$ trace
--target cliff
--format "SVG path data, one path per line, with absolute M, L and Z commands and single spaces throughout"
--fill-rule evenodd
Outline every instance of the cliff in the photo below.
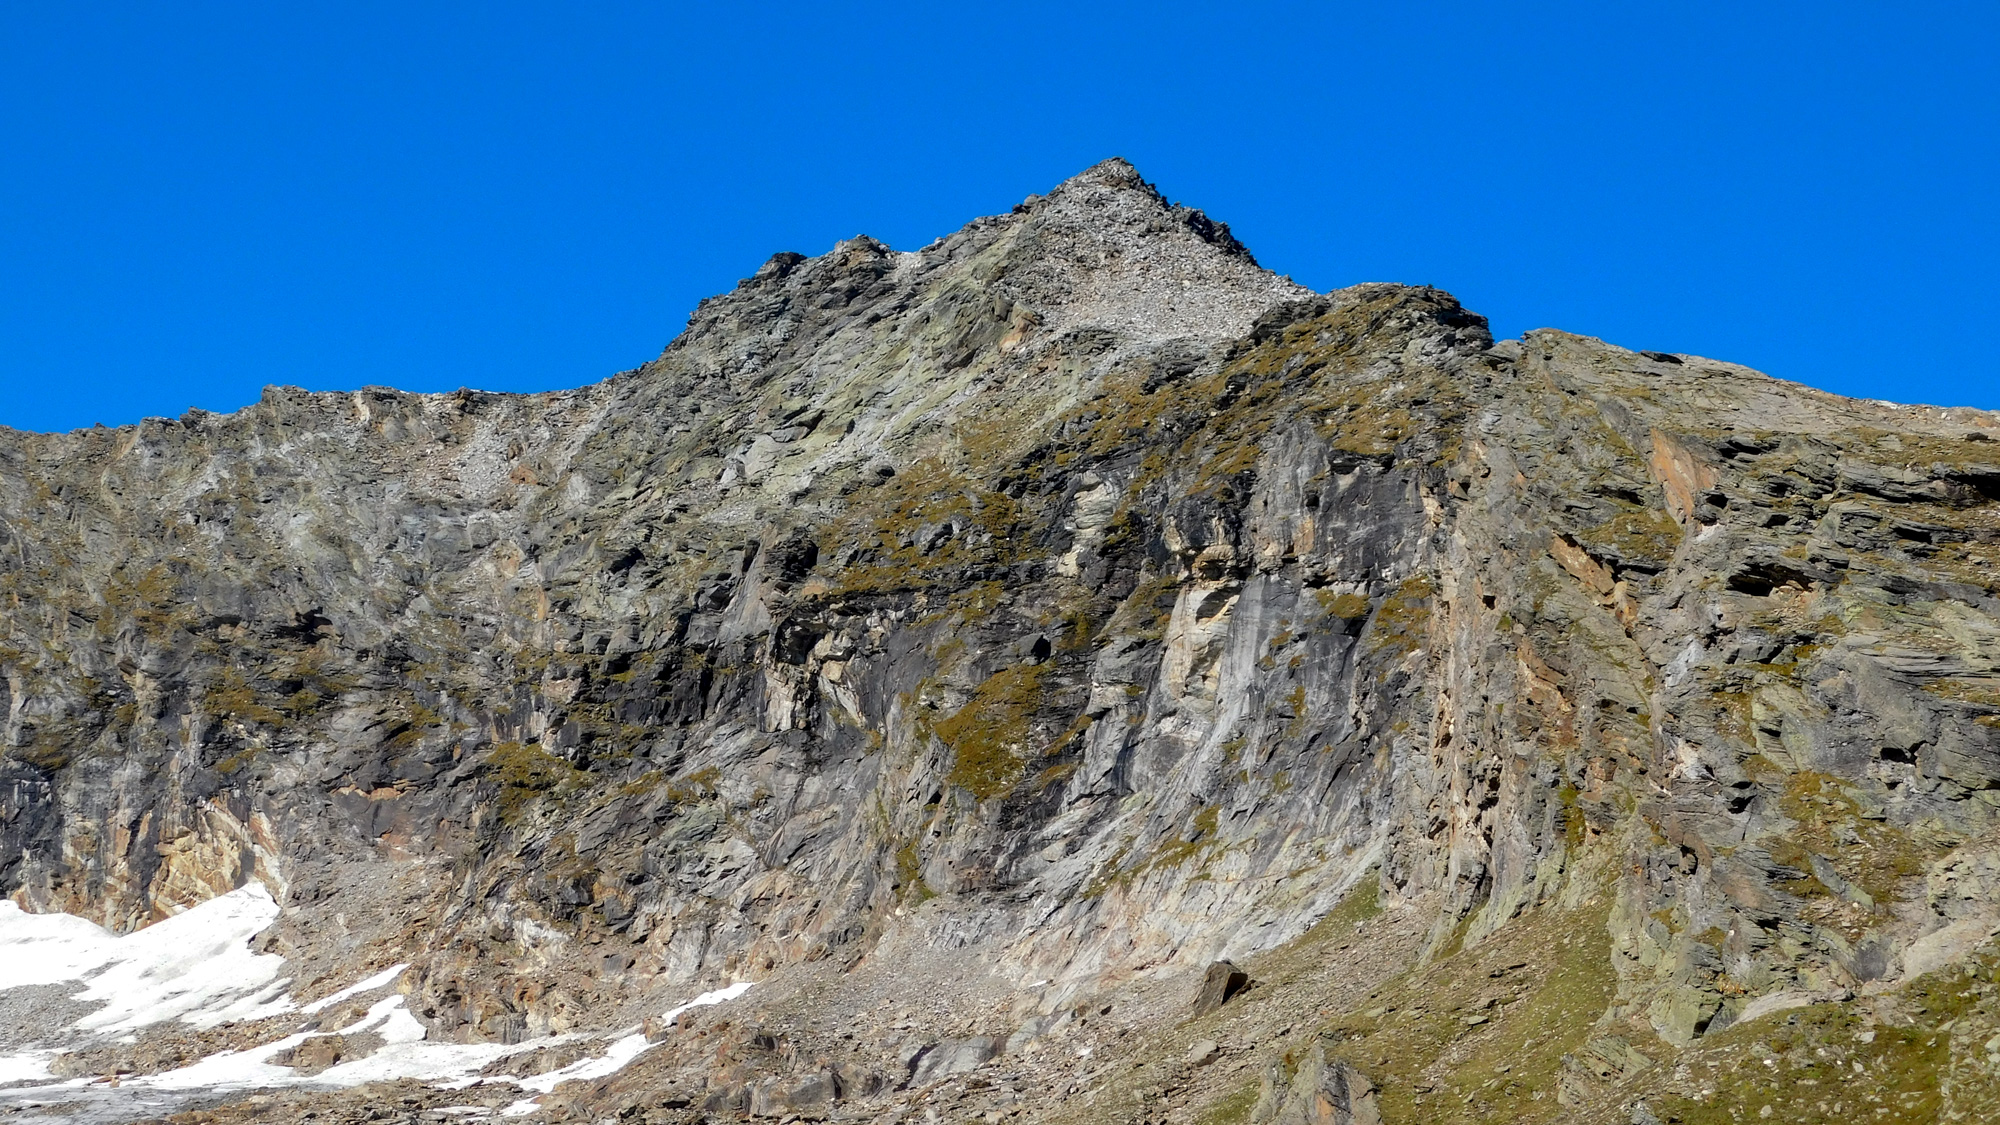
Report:
M 700 308 L 659 359 L 584 390 L 541 395 L 268 392 L 246 410 L 50 436 L 0 430 L 0 872 L 18 904 L 130 934 L 203 903 L 234 902 L 278 983 L 207 1026 L 185 1015 L 107 1033 L 50 977 L 0 993 L 0 1030 L 68 1087 L 32 1075 L 0 1099 L 72 1119 L 435 1116 L 449 1104 L 583 1121 L 769 1117 L 1061 1121 L 1728 1121 L 1775 1104 L 1779 1120 L 1995 1120 L 2000 904 L 2000 417 L 1838 398 L 1731 365 L 1542 330 L 1502 343 L 1445 292 L 1375 283 L 1318 295 L 1264 271 L 1221 224 L 1167 201 L 1115 160 L 914 253 L 858 237 L 815 259 L 785 253 Z M 1250 988 L 1201 1015 L 1189 1007 L 1212 961 L 1246 965 Z M 196 1060 L 283 1042 L 252 1078 L 203 1081 Z M 315 1014 L 299 1007 L 403 962 L 410 967 Z M 662 1018 L 696 994 L 746 982 L 731 999 Z

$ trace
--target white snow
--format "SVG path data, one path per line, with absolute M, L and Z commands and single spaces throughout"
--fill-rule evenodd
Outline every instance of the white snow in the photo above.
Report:
M 169 1090 L 262 1088 L 295 1084 L 297 1076 L 292 1068 L 268 1062 L 271 1056 L 300 1044 L 311 1037 L 310 1033 L 298 1033 L 264 1045 L 242 1051 L 226 1050 L 203 1058 L 187 1066 L 153 1075 L 125 1078 L 123 1085 Z
M 408 1078 L 437 1081 L 469 1078 L 497 1059 L 548 1044 L 550 1039 L 514 1044 L 454 1044 L 425 1042 L 426 1028 L 406 1008 L 403 996 L 393 996 L 374 1004 L 366 1015 L 335 1033 L 302 1032 L 244 1051 L 222 1051 L 174 1071 L 125 1079 L 125 1085 L 176 1090 L 316 1085 L 351 1087 L 373 1082 Z M 381 1035 L 385 1044 L 367 1056 L 338 1064 L 310 1077 L 269 1061 L 275 1055 L 321 1035 L 371 1032 Z M 478 1083 L 476 1077 L 458 1087 Z
M 427 1030 L 407 1009 L 405 999 L 400 995 L 386 998 L 371 1006 L 368 1012 L 351 1024 L 338 1029 L 335 1033 L 345 1035 L 371 1030 L 382 1036 L 387 1043 L 404 1043 L 421 1041 L 426 1038 Z
M 82 1030 L 116 1034 L 175 1019 L 202 1029 L 300 1010 L 308 1015 L 393 983 L 409 966 L 399 963 L 299 1010 L 288 997 L 281 956 L 254 953 L 249 942 L 279 917 L 279 906 L 262 886 L 253 883 L 122 938 L 74 915 L 26 913 L 11 901 L 0 900 L 0 989 L 76 981 L 85 986 L 73 998 L 101 1005 L 74 1025 Z M 314 1086 L 352 1087 L 385 1080 L 418 1079 L 450 1089 L 507 1082 L 525 1091 L 547 1093 L 565 1081 L 605 1077 L 620 1070 L 652 1046 L 639 1028 L 628 1029 L 606 1045 L 602 1053 L 540 1075 L 482 1077 L 479 1072 L 498 1059 L 585 1037 L 575 1033 L 513 1043 L 428 1043 L 426 1027 L 408 1010 L 404 996 L 393 995 L 373 1003 L 365 1015 L 335 1032 L 301 1032 L 244 1050 L 224 1050 L 164 1074 L 125 1077 L 123 1087 L 168 1091 Z M 318 1035 L 371 1033 L 384 1041 L 376 1051 L 309 1076 L 270 1060 Z M 54 1050 L 31 1050 L 0 1056 L 0 1084 L 49 1081 Z M 740 982 L 699 995 L 663 1014 L 670 1027 L 688 1010 L 740 998 L 753 984 Z M 541 1108 L 532 1097 L 506 1106 L 501 1116 L 526 1116 Z M 26 1090 L 78 1087 L 94 1080 L 80 1078 Z
M 13 1054 L 0 1056 L 0 1084 L 46 1080 L 53 1077 L 48 1064 L 61 1052 L 53 1050 L 32 1050 Z
M 683 1013 L 695 1007 L 710 1006 L 740 997 L 752 987 L 752 982 L 738 982 L 721 989 L 701 994 L 692 1000 L 668 1011 L 665 1015 L 665 1023 L 671 1027 Z
M 320 1084 L 350 1087 L 372 1082 L 408 1078 L 444 1083 L 468 1078 L 498 1059 L 536 1049 L 564 1037 L 510 1044 L 488 1043 L 461 1044 L 425 1042 L 426 1029 L 404 1005 L 404 997 L 393 996 L 371 1007 L 370 1012 L 340 1034 L 373 1031 L 383 1037 L 385 1045 L 364 1057 L 341 1063 L 303 1081 Z
M 632 1033 L 619 1038 L 610 1045 L 605 1055 L 584 1059 L 555 1070 L 518 1080 L 514 1083 L 521 1089 L 545 1093 L 551 1092 L 559 1084 L 567 1080 L 604 1077 L 617 1072 L 651 1045 L 643 1033 Z
M 118 937 L 83 918 L 61 913 L 29 914 L 11 900 L 0 900 L 0 990 L 76 980 L 109 962 Z
M 515 1081 L 520 1089 L 548 1093 L 561 1083 L 570 1080 L 604 1077 L 617 1072 L 652 1045 L 644 1034 L 634 1029 L 610 1044 L 604 1055 L 578 1061 L 562 1068 Z M 669 1010 L 664 1017 L 665 1024 L 672 1026 L 682 1014 L 696 1007 L 710 1006 L 740 997 L 752 987 L 752 982 L 739 982 L 720 989 L 701 994 L 692 1000 Z M 514 1105 L 533 1105 L 532 1101 Z
M 409 963 L 400 963 L 299 1009 L 306 1014 L 315 1014 L 333 1005 L 364 993 L 378 989 L 392 983 L 409 967 Z
M 312 1083 L 348 1087 L 407 1078 L 437 1082 L 470 1077 L 495 1060 L 547 1045 L 547 1040 L 510 1044 L 462 1044 L 414 1042 L 387 1045 L 365 1057 L 340 1064 L 304 1081 Z
M 82 918 L 64 914 L 28 914 L 11 901 L 0 901 L 0 989 L 75 981 L 88 981 L 74 999 L 103 1005 L 75 1025 L 86 1030 L 121 1032 L 176 1018 L 203 1030 L 228 1021 L 255 1019 L 289 1010 L 280 956 L 253 953 L 247 942 L 278 917 L 279 907 L 262 885 L 252 884 L 206 902 L 131 935 L 119 937 Z
M 204 1030 L 228 1022 L 253 1020 L 290 1011 L 280 955 L 253 953 L 248 942 L 278 918 L 280 908 L 262 884 L 250 884 L 115 941 L 110 962 L 75 999 L 106 1005 L 75 1025 L 85 1030 L 128 1031 L 175 1018 Z
M 611 1043 L 602 1055 L 580 1060 L 555 1070 L 524 1078 L 507 1077 L 520 1089 L 546 1094 L 565 1081 L 605 1077 L 619 1071 L 652 1045 L 643 1033 L 634 1028 Z M 752 987 L 752 982 L 740 982 L 703 994 L 666 1012 L 663 1020 L 671 1027 L 683 1013 L 697 1007 L 710 1006 L 740 997 Z M 531 1100 L 517 1103 L 509 1108 L 523 1114 L 533 1112 L 536 1104 Z

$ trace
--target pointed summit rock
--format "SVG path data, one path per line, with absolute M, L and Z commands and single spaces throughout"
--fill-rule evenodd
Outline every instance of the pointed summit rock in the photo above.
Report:
M 1114 156 L 1066 180 L 1051 192 L 1049 198 L 1086 211 L 1094 207 L 1113 209 L 1120 203 L 1139 203 L 1140 210 L 1151 208 L 1185 226 L 1199 238 L 1229 253 L 1238 255 L 1255 264 L 1249 249 L 1231 235 L 1227 225 L 1208 218 L 1202 211 L 1172 203 L 1130 163 Z

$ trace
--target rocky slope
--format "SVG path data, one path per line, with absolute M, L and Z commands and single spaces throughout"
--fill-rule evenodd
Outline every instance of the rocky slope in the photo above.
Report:
M 1372 284 L 1318 295 L 1262 270 L 1221 224 L 1167 201 L 1116 160 L 914 253 L 857 238 L 816 259 L 781 254 L 696 314 L 659 359 L 585 390 L 541 395 L 268 392 L 246 410 L 50 436 L 0 430 L 0 870 L 17 903 L 128 933 L 170 917 L 250 919 L 209 930 L 270 973 L 173 1016 L 108 1030 L 62 975 L 1 977 L 3 1105 L 30 1119 L 474 1120 L 502 1112 L 551 1120 L 687 1122 L 733 1118 L 1223 1122 L 2000 1120 L 2000 606 L 2000 417 L 1838 398 L 1729 365 L 1542 330 L 1495 345 L 1481 319 L 1438 290 Z M 1247 991 L 1196 1014 L 1203 972 L 1225 957 L 1250 969 Z M 747 983 L 719 1003 L 664 1017 L 700 993 Z

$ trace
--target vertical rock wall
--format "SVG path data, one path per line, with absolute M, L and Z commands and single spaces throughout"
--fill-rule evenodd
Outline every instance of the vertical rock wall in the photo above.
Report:
M 1846 401 L 1707 360 L 1633 352 L 1548 330 L 1494 346 L 1482 320 L 1439 291 L 1377 284 L 1316 296 L 1260 269 L 1223 227 L 1158 195 L 1117 161 L 912 254 L 857 238 L 814 260 L 783 254 L 697 313 L 662 358 L 589 389 L 545 396 L 269 393 L 246 410 L 61 435 L 0 434 L 1 873 L 19 901 L 128 929 L 257 878 L 287 905 L 287 954 L 323 968 L 368 951 L 419 960 L 418 1011 L 439 1034 L 492 1039 L 566 1029 L 658 983 L 778 974 L 791 967 L 973 949 L 1052 1013 L 1140 974 L 1267 950 L 1302 934 L 1357 885 L 1434 914 L 1431 954 L 1477 945 L 1526 911 L 1609 892 L 1620 1018 L 1681 1044 L 1792 999 L 1831 996 L 1949 963 L 1992 920 L 1991 833 L 2000 795 L 2000 632 L 1989 574 L 2000 547 L 2000 462 L 1991 415 Z

